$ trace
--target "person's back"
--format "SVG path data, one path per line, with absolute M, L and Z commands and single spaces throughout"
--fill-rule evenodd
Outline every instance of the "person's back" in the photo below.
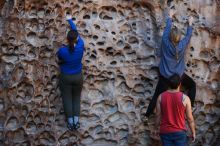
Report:
M 63 60 L 63 63 L 60 64 L 60 69 L 62 73 L 69 74 L 76 74 L 80 72 L 81 72 L 82 68 L 82 61 L 84 49 L 84 44 L 83 40 L 79 36 L 78 40 L 75 46 L 74 47 L 74 51 L 70 53 L 69 51 L 69 47 L 68 46 L 64 46 L 59 49 L 58 54 L 60 59 Z
M 177 27 L 172 28 L 172 19 L 168 17 L 167 20 L 167 25 L 165 29 L 164 33 L 162 37 L 161 52 L 161 58 L 160 62 L 159 67 L 160 74 L 166 78 L 168 78 L 175 73 L 178 73 L 179 76 L 182 76 L 184 72 L 185 68 L 185 61 L 184 57 L 185 51 L 190 40 L 192 33 L 192 31 L 193 29 L 191 25 L 188 26 L 186 34 L 184 38 L 180 40 L 181 33 L 179 29 L 175 28 Z
M 182 92 L 174 92 L 166 91 L 161 94 L 161 122 L 160 133 L 168 133 L 182 131 L 186 130 L 185 119 L 185 114 L 186 108 L 183 103 L 183 99 L 184 95 Z

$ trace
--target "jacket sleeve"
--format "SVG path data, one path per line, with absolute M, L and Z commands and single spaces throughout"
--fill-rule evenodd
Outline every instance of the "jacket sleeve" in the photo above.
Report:
M 79 32 L 78 34 L 77 45 L 80 47 L 84 48 L 84 42 L 82 38 L 81 39 Z M 77 29 L 75 24 L 72 19 L 68 19 L 70 20 L 67 20 L 71 28 L 71 30 L 76 30 L 77 32 Z
M 57 55 L 56 60 L 57 64 L 61 65 L 62 63 L 63 65 L 64 61 L 61 56 L 61 49 L 59 49 L 56 54 Z
M 72 19 L 69 19 L 67 20 L 71 28 L 71 30 L 76 30 L 77 31 L 76 25 L 75 24 Z
M 169 39 L 170 34 L 172 25 L 172 20 L 169 16 L 166 21 L 166 26 L 164 30 L 163 35 L 162 37 L 164 41 L 170 40 Z
M 188 26 L 187 31 L 185 37 L 181 40 L 179 45 L 181 46 L 179 47 L 185 49 L 189 43 L 190 39 L 191 38 L 193 29 L 192 26 Z

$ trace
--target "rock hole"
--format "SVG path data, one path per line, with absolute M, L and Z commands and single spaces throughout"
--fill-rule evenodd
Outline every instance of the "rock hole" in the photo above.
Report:
M 85 34 L 88 34 L 89 31 L 86 29 L 84 31 Z
M 113 17 L 107 15 L 102 12 L 103 13 L 100 13 L 99 17 L 104 20 L 113 20 Z
M 139 42 L 137 38 L 135 37 L 130 37 L 128 41 L 129 43 L 134 44 L 139 44 Z
M 119 40 L 117 43 L 118 48 L 119 47 L 122 47 L 124 44 L 122 40 Z
M 95 42 L 98 38 L 98 36 L 96 35 L 95 36 L 94 34 L 93 39 Z
M 136 27 L 136 23 L 134 21 L 132 24 L 132 27 Z
M 106 43 L 104 42 L 97 42 L 97 45 L 102 46 Z
M 96 24 L 94 25 L 95 27 L 95 29 L 100 30 L 100 26 Z
M 85 15 L 84 14 L 83 19 L 90 19 L 90 16 L 89 15 Z
M 16 129 L 19 123 L 18 119 L 15 117 L 11 117 L 7 122 L 6 127 L 9 129 Z
M 114 65 L 118 64 L 117 63 L 116 61 L 113 61 L 109 64 Z
M 93 53 L 90 57 L 91 60 L 95 60 L 96 58 L 96 57 Z
M 96 18 L 98 14 L 98 13 L 93 11 L 92 14 L 93 18 Z
M 110 32 L 114 35 L 116 34 L 114 31 Z
M 129 46 L 125 46 L 124 49 L 126 51 L 130 51 L 131 49 L 131 47 Z
M 26 129 L 27 133 L 32 134 L 36 133 L 37 129 L 36 125 L 32 120 L 30 123 L 29 121 L 26 127 Z
M 200 57 L 203 58 L 209 58 L 209 56 L 210 56 L 208 51 L 201 51 L 199 54 Z

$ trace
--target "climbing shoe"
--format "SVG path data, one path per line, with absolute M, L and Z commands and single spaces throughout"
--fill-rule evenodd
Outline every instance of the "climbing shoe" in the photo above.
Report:
M 74 123 L 74 126 L 73 126 L 75 130 L 79 129 L 80 127 L 80 123 L 78 121 L 75 125 Z

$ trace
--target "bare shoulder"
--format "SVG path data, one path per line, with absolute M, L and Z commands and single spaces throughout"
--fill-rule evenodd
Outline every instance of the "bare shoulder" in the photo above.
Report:
M 157 100 L 160 102 L 161 102 L 162 93 L 159 95 Z
M 185 94 L 183 94 L 183 101 L 188 100 L 189 100 L 189 97 Z
M 188 96 L 184 94 L 183 95 L 182 101 L 185 106 L 188 104 L 189 104 L 190 100 Z

